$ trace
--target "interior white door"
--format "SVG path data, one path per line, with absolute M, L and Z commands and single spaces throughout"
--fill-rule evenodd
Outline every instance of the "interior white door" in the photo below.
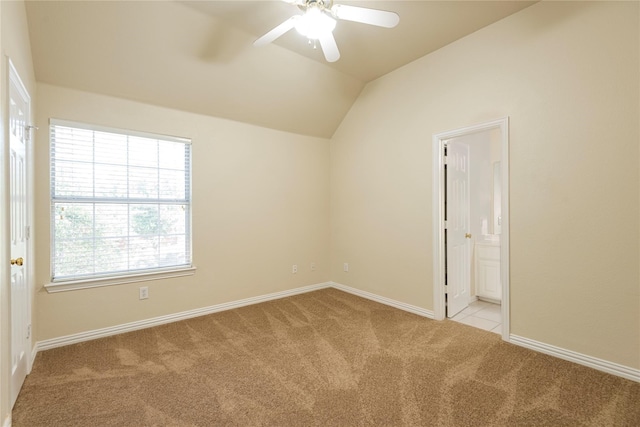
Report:
M 447 293 L 447 317 L 452 317 L 468 306 L 470 291 L 471 254 L 470 245 L 470 205 L 469 182 L 469 146 L 452 140 L 447 143 L 446 166 L 446 255 Z
M 27 180 L 27 145 L 30 131 L 29 124 L 30 98 L 14 68 L 10 64 L 9 113 L 10 151 L 9 161 L 10 165 L 9 190 L 10 196 L 11 282 L 10 294 L 11 310 L 11 403 L 12 407 L 28 372 L 28 358 L 30 343 L 30 299 L 28 291 L 28 248 L 27 241 L 28 237 Z

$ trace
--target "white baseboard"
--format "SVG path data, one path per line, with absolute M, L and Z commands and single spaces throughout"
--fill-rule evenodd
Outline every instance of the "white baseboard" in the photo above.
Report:
M 367 299 L 386 305 L 390 306 L 428 318 L 433 319 L 434 315 L 433 311 L 394 300 L 354 288 L 335 282 L 330 282 L 331 287 Z
M 5 419 L 3 423 L 3 427 L 11 427 L 12 423 L 11 413 L 9 413 Z
M 231 302 L 157 317 L 123 324 L 50 339 L 37 342 L 32 352 L 32 357 L 34 361 L 38 351 L 64 346 L 133 331 L 196 317 L 277 299 L 330 287 L 406 311 L 422 316 L 433 319 L 433 312 L 425 309 L 360 290 L 334 282 L 327 282 L 318 284 Z
M 326 282 L 317 284 L 221 304 L 119 325 L 60 337 L 37 342 L 31 353 L 32 363 L 39 351 L 87 341 L 142 329 L 250 305 L 331 287 L 351 294 L 428 318 L 433 319 L 434 315 L 433 311 L 357 289 L 335 282 Z M 635 381 L 640 383 L 640 370 L 611 362 L 526 338 L 515 335 L 510 335 L 509 339 L 511 343 L 572 362 Z M 11 427 L 11 415 L 3 422 L 3 427 Z
M 554 346 L 516 335 L 510 335 L 510 342 L 517 345 L 581 365 L 589 367 L 611 374 L 628 379 L 633 381 L 640 382 L 640 369 L 636 369 L 569 350 Z
M 269 294 L 192 310 L 157 317 L 99 329 L 50 339 L 37 342 L 34 351 L 33 358 L 38 351 L 40 351 L 87 341 L 133 331 L 178 321 L 241 307 L 251 305 L 326 288 L 331 286 L 330 282 L 322 283 Z

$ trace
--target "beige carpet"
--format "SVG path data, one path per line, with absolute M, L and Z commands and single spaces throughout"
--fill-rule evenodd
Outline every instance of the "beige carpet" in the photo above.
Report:
M 498 335 L 449 321 L 436 322 L 332 289 L 328 289 L 39 353 L 13 411 L 13 426 L 365 426 L 490 426 L 640 426 L 640 384 L 502 342 Z

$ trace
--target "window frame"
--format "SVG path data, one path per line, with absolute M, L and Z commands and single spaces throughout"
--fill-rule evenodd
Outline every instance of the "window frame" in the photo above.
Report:
M 195 275 L 196 268 L 193 264 L 193 237 L 192 218 L 193 214 L 192 183 L 192 171 L 193 147 L 190 139 L 147 132 L 135 131 L 51 118 L 49 124 L 48 142 L 49 146 L 49 215 L 50 226 L 49 259 L 49 282 L 43 286 L 49 293 L 114 285 L 149 281 Z M 189 147 L 188 158 L 188 169 L 185 173 L 185 177 L 188 181 L 185 197 L 188 207 L 188 214 L 185 221 L 189 260 L 188 264 L 144 269 L 122 271 L 111 273 L 87 275 L 75 278 L 66 277 L 55 279 L 53 275 L 55 252 L 55 224 L 53 220 L 53 211 L 55 203 L 54 190 L 54 184 L 52 180 L 51 135 L 54 126 L 68 127 L 77 129 L 123 135 L 130 137 L 138 137 L 170 142 L 183 143 Z M 123 200 L 122 204 L 134 205 L 136 201 L 127 201 Z M 86 201 L 91 203 L 91 199 Z

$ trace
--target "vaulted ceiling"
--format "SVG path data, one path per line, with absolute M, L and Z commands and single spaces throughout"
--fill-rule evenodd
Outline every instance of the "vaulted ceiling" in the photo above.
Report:
M 522 1 L 335 1 L 344 4 L 394 11 L 400 15 L 400 24 L 392 30 L 348 21 L 339 21 L 334 33 L 342 57 L 336 63 L 327 63 L 320 49 L 315 49 L 293 29 L 272 44 L 258 48 L 252 45 L 253 41 L 300 10 L 284 1 L 66 1 L 27 1 L 29 28 L 36 79 L 41 82 L 87 91 L 314 136 L 331 137 L 358 96 L 366 83 L 534 3 Z

